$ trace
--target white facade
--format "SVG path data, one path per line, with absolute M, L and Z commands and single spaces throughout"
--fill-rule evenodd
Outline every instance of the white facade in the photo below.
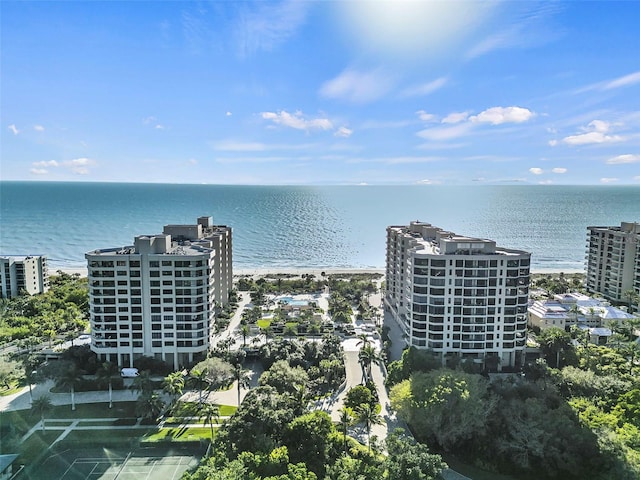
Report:
M 460 236 L 425 223 L 416 221 L 407 226 L 391 226 L 387 228 L 386 306 L 405 333 L 407 344 L 420 348 L 427 348 L 441 355 L 443 363 L 452 356 L 483 363 L 490 357 L 497 357 L 499 367 L 517 367 L 522 365 L 526 340 L 527 311 L 530 268 L 530 252 L 496 247 L 495 241 Z
M 25 292 L 30 295 L 46 292 L 49 288 L 49 278 L 47 260 L 45 256 L 2 256 L 0 259 L 0 298 L 12 298 L 18 296 L 21 292 Z
M 629 301 L 625 295 L 627 291 L 633 290 L 640 295 L 640 223 L 622 222 L 620 227 L 606 227 L 594 226 L 588 227 L 588 239 L 586 256 L 587 266 L 586 287 L 589 292 L 600 294 L 610 301 L 623 302 Z
M 91 348 L 104 361 L 108 360 L 122 367 L 133 367 L 134 360 L 142 356 L 150 356 L 165 361 L 177 369 L 204 357 L 209 349 L 209 335 L 215 319 L 216 306 L 227 304 L 232 285 L 232 236 L 230 227 L 213 225 L 210 217 L 200 217 L 196 225 L 166 225 L 162 234 L 136 236 L 133 246 L 92 251 L 87 253 L 92 343 Z

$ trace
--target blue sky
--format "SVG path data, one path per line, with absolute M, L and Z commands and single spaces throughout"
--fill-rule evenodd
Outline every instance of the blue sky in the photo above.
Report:
M 507 183 L 556 184 L 640 184 L 640 2 L 566 2 L 362 1 L 154 2 L 2 1 L 1 8 L 1 179 L 8 180 L 103 181 L 233 184 L 484 184 Z

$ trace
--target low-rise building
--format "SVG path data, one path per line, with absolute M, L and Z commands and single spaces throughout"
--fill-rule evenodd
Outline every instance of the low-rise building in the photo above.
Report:
M 626 319 L 634 318 L 634 316 L 621 309 L 612 306 L 606 301 L 595 299 L 579 293 L 568 293 L 570 294 L 555 295 L 553 300 L 538 300 L 531 303 L 528 308 L 528 319 L 530 326 L 542 329 L 557 327 L 567 331 L 573 326 L 595 329 L 602 328 L 613 322 L 620 322 Z
M 47 260 L 45 256 L 41 255 L 17 256 L 0 256 L 0 298 L 13 298 L 23 293 L 32 295 L 46 292 L 49 288 L 49 277 Z

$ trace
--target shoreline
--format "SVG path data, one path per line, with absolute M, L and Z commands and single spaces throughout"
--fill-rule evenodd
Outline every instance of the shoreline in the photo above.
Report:
M 284 275 L 299 276 L 311 274 L 318 278 L 322 277 L 323 272 L 327 275 L 352 274 L 385 274 L 385 268 L 379 268 L 364 267 L 360 268 L 343 268 L 331 267 L 323 268 L 311 267 L 307 268 L 295 267 L 284 267 L 264 268 L 261 267 L 257 268 L 242 268 L 234 269 L 233 277 L 237 278 L 245 276 L 250 276 L 257 277 L 271 275 Z M 561 273 L 565 275 L 585 274 L 586 272 L 581 269 L 566 269 L 564 270 L 551 268 L 547 269 L 543 268 L 531 269 L 531 275 L 557 275 Z M 70 268 L 62 268 L 50 269 L 49 276 L 55 276 L 58 271 L 71 275 L 78 274 L 82 277 L 88 277 L 87 267 L 83 268 L 78 267 Z

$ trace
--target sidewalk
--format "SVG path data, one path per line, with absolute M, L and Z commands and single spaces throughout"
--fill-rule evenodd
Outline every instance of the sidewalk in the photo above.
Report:
M 31 398 L 29 392 L 29 387 L 24 387 L 20 392 L 11 395 L 0 397 L 0 411 L 10 411 L 31 409 Z M 51 379 L 32 387 L 32 398 L 36 399 L 44 395 L 48 395 L 51 400 L 52 405 L 71 405 L 70 393 L 51 393 L 54 383 Z M 107 389 L 95 391 L 85 392 L 75 392 L 75 404 L 90 403 L 106 403 L 110 400 Z M 137 400 L 137 393 L 129 389 L 122 390 L 113 390 L 112 398 L 114 402 L 129 401 L 133 401 Z

